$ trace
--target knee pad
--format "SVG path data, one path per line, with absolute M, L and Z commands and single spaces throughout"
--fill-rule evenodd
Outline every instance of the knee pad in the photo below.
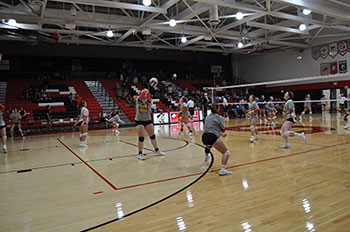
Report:
M 205 153 L 210 153 L 210 148 L 206 147 L 205 149 Z
M 4 138 L 6 141 L 7 137 L 5 134 L 4 136 L 1 137 Z
M 250 126 L 250 130 L 253 131 L 255 130 L 255 127 L 254 126 Z
M 83 135 L 83 133 L 80 133 L 80 137 L 84 136 Z
M 309 114 L 312 115 L 312 112 L 310 110 Z
M 142 137 L 139 137 L 139 142 L 144 142 L 144 139 L 146 138 Z
M 286 136 L 285 132 L 284 132 L 281 128 L 280 133 L 282 136 Z
M 81 135 L 83 136 L 87 136 L 88 134 L 88 132 L 85 132 Z
M 225 156 L 229 156 L 230 154 L 229 150 L 228 150 L 224 153 L 222 154 Z
M 157 138 L 155 137 L 157 136 L 154 135 L 150 136 L 151 141 L 152 140 L 155 140 Z
M 350 116 L 346 114 L 345 116 L 344 114 L 344 121 L 348 122 L 346 121 L 348 121 L 348 116 Z

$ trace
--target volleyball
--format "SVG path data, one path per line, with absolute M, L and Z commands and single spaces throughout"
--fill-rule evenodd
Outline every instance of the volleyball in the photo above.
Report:
M 156 87 L 158 83 L 158 82 L 157 78 L 153 77 L 150 79 L 150 84 L 152 87 Z

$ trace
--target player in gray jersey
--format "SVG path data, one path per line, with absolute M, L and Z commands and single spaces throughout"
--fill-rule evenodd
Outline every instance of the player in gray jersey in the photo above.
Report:
M 274 100 L 273 96 L 271 96 L 269 97 L 269 101 L 266 105 L 266 110 L 268 117 L 268 121 L 267 125 L 271 125 L 273 127 L 277 126 L 276 125 L 275 118 L 276 120 L 276 113 L 277 111 L 273 102 Z
M 74 126 L 77 126 L 77 124 L 80 128 L 80 142 L 78 146 L 81 147 L 87 148 L 89 146 L 87 146 L 85 141 L 88 134 L 88 130 L 89 114 L 89 110 L 85 107 L 87 107 L 87 105 L 86 101 L 82 101 L 80 104 L 81 110 L 80 114 L 78 117 L 76 122 Z
M 233 173 L 226 170 L 226 166 L 229 158 L 230 153 L 221 139 L 220 141 L 220 136 L 225 137 L 228 135 L 225 131 L 225 124 L 223 118 L 219 115 L 218 110 L 218 105 L 215 103 L 210 106 L 211 114 L 206 117 L 204 127 L 204 132 L 202 136 L 202 141 L 205 146 L 205 158 L 204 162 L 208 162 L 211 147 L 213 147 L 217 150 L 223 154 L 221 168 L 219 172 L 220 176 L 226 175 L 230 175 Z
M 10 114 L 9 118 L 11 119 L 11 124 L 10 131 L 11 139 L 13 139 L 14 135 L 14 129 L 17 125 L 18 130 L 20 133 L 22 137 L 23 138 L 24 138 L 24 134 L 21 128 L 21 124 L 20 119 L 21 121 L 21 116 L 18 111 L 17 109 L 13 109 L 15 110 Z
M 257 124 L 259 118 L 258 113 L 259 115 L 259 108 L 255 100 L 256 99 L 254 95 L 250 95 L 249 98 L 249 102 L 248 114 L 251 121 L 251 127 L 250 125 L 251 134 L 250 141 L 253 142 L 256 140 L 259 140 L 259 138 Z
M 0 132 L 2 137 L 3 147 L 3 152 L 6 153 L 7 153 L 7 142 L 6 129 L 6 125 L 4 119 L 5 109 L 5 105 L 4 107 L 1 103 L 0 106 Z
M 345 124 L 344 129 L 348 129 L 349 127 L 350 111 L 350 93 L 348 94 L 347 95 L 346 104 L 344 105 L 346 105 L 344 118 Z
M 325 113 L 327 104 L 327 97 L 326 99 L 325 95 L 322 95 L 321 100 L 320 98 L 321 101 L 322 113 Z
M 104 119 L 107 120 L 105 121 L 111 123 L 112 128 L 112 132 L 116 134 L 120 134 L 119 129 L 118 131 L 119 126 L 118 122 L 124 124 L 125 122 L 120 119 L 120 112 L 118 111 L 114 116 L 109 119 L 108 118 Z
M 183 134 L 184 132 L 183 127 L 184 129 L 184 125 L 188 128 L 189 132 L 188 136 L 192 136 L 193 134 L 192 130 L 189 124 L 189 119 L 190 115 L 189 108 L 186 103 L 186 99 L 187 100 L 185 97 L 181 97 L 179 102 L 180 106 L 180 112 L 178 118 L 179 116 L 181 127 L 180 134 Z
M 288 142 L 288 136 L 297 136 L 301 138 L 306 142 L 306 138 L 304 134 L 304 132 L 300 133 L 297 133 L 293 131 L 291 131 L 292 125 L 296 122 L 295 117 L 296 117 L 295 112 L 295 108 L 293 100 L 294 94 L 290 91 L 289 91 L 285 93 L 284 98 L 287 102 L 285 104 L 285 116 L 283 124 L 281 128 L 280 133 L 285 141 L 285 144 L 280 148 L 289 148 L 291 147 L 289 143 Z
M 136 123 L 136 129 L 139 137 L 138 140 L 138 159 L 141 160 L 145 160 L 145 156 L 143 153 L 143 147 L 145 131 L 147 132 L 150 137 L 151 141 L 151 142 L 155 150 L 154 152 L 160 156 L 164 156 L 165 154 L 159 150 L 157 143 L 156 137 L 154 133 L 154 128 L 152 123 L 152 119 L 151 115 L 152 111 L 151 106 L 151 96 L 148 90 L 146 89 L 141 90 L 141 95 L 137 98 L 136 103 L 136 115 L 135 119 Z
M 309 112 L 309 116 L 310 114 L 309 119 L 312 120 L 313 120 L 312 115 L 311 99 L 311 95 L 309 94 L 307 94 L 305 99 L 304 106 L 304 110 L 299 117 L 299 118 L 301 121 L 303 117 L 308 110 Z

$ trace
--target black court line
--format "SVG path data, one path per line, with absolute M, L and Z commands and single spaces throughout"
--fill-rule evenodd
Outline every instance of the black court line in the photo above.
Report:
M 106 225 L 123 219 L 137 213 L 149 208 L 162 202 L 176 195 L 194 184 L 207 174 L 211 168 L 213 164 L 214 160 L 214 156 L 210 152 L 211 157 L 211 161 L 207 169 L 197 178 L 192 182 L 182 188 L 171 194 L 151 204 L 141 208 L 129 213 L 124 215 L 123 217 L 117 218 L 111 220 L 92 227 L 82 230 L 82 232 L 90 231 Z M 197 143 L 191 143 L 196 145 L 204 148 L 205 147 Z M 177 140 L 186 141 L 186 140 L 171 138 L 169 139 Z
M 65 166 L 70 166 L 68 165 L 74 166 L 77 164 L 82 164 L 82 162 L 80 161 L 75 161 L 77 162 L 72 162 L 60 164 L 51 165 L 45 166 L 33 167 L 29 168 L 31 171 L 34 170 L 44 169 L 60 167 Z M 91 162 L 96 162 L 100 161 L 117 159 L 130 157 L 137 156 L 137 154 L 129 154 L 131 155 L 117 156 L 113 156 L 102 158 L 85 161 L 88 163 Z M 183 140 L 177 139 L 186 143 L 184 145 L 179 147 L 166 150 L 163 151 L 165 152 L 173 151 L 175 150 L 179 150 L 189 145 L 189 142 L 185 140 Z M 0 174 L 13 173 L 18 172 L 16 173 L 21 173 L 22 171 L 23 170 L 27 170 L 29 169 L 16 169 L 18 170 L 13 170 L 2 172 L 0 172 Z M 122 142 L 126 144 L 134 147 L 138 145 L 134 144 L 120 140 L 120 142 Z M 149 149 L 148 150 L 152 151 L 148 153 L 145 153 L 145 155 L 148 155 L 153 153 L 153 150 Z M 172 139 L 170 138 L 164 138 L 167 139 Z M 114 142 L 112 141 L 107 141 L 110 142 Z

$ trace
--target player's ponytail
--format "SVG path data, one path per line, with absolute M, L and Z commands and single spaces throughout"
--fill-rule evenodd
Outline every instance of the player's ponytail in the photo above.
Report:
M 219 108 L 217 103 L 215 102 L 211 104 L 210 107 L 209 107 L 212 113 L 219 113 Z

